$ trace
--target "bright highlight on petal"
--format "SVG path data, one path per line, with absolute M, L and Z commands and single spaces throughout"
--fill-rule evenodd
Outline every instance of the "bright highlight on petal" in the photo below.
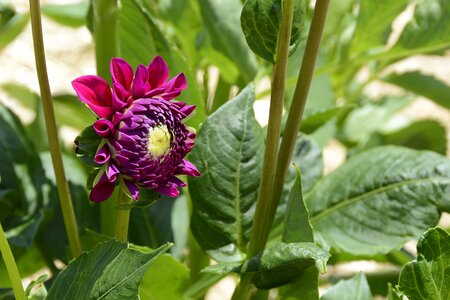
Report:
M 96 153 L 92 153 L 95 163 L 101 166 L 98 182 L 95 183 L 90 195 L 91 201 L 100 202 L 109 198 L 118 182 L 134 200 L 139 200 L 139 189 L 149 189 L 174 198 L 179 194 L 178 188 L 186 184 L 175 176 L 180 175 L 200 176 L 196 167 L 183 158 L 191 151 L 194 144 L 195 134 L 190 132 L 182 121 L 194 111 L 195 106 L 174 100 L 187 86 L 186 77 L 182 73 L 169 80 L 169 71 L 166 63 L 161 56 L 156 56 L 148 66 L 139 65 L 134 74 L 131 67 L 125 60 L 118 58 L 111 59 L 110 67 L 113 85 L 112 90 L 105 80 L 96 76 L 83 76 L 73 81 L 72 84 L 81 101 L 85 103 L 101 118 L 94 123 L 94 132 L 103 139 L 102 146 Z

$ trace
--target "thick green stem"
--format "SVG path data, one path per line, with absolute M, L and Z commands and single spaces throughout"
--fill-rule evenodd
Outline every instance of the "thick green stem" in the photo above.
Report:
M 10 281 L 14 294 L 16 300 L 26 300 L 26 297 L 21 280 L 21 278 L 16 264 L 11 250 L 7 241 L 3 228 L 0 223 L 0 251 L 2 255 L 8 274 Z
M 278 46 L 273 73 L 269 119 L 266 142 L 263 166 L 263 170 L 253 225 L 247 254 L 250 258 L 264 249 L 270 229 L 266 222 L 267 218 L 272 214 L 269 210 L 273 205 L 270 203 L 273 190 L 279 145 L 285 88 L 286 71 L 293 17 L 294 4 L 294 0 L 284 0 L 282 8 L 282 19 L 280 27 Z M 244 275 L 237 287 L 233 295 L 233 300 L 248 299 L 250 295 L 251 283 L 251 279 L 250 275 Z
M 117 0 L 93 0 L 92 4 L 93 6 L 94 34 L 95 50 L 97 70 L 97 74 L 109 82 L 111 77 L 109 69 L 109 65 L 111 58 L 118 56 L 118 32 L 117 28 L 118 20 L 118 13 L 119 9 Z M 100 205 L 101 231 L 104 234 L 112 236 L 114 234 L 115 214 L 115 205 L 114 201 L 105 201 Z
M 117 205 L 115 221 L 115 238 L 119 241 L 124 242 L 128 242 L 128 233 L 130 213 L 130 208 L 125 208 L 121 205 L 126 205 L 130 203 L 131 199 L 122 189 L 122 187 L 119 187 L 119 191 L 117 195 Z
M 319 50 L 329 3 L 329 0 L 317 0 L 311 25 L 307 41 L 304 55 L 292 101 L 278 157 L 278 163 L 276 171 L 274 189 L 272 196 L 271 206 L 268 210 L 270 214 L 265 221 L 267 226 L 271 227 L 276 210 L 280 200 L 285 180 L 298 134 L 300 125 L 314 71 L 315 65 Z
M 56 181 L 57 188 L 64 221 L 71 251 L 73 257 L 77 257 L 82 251 L 77 225 L 67 181 L 65 175 L 57 129 L 48 78 L 46 64 L 44 49 L 40 8 L 39 0 L 29 0 L 33 40 L 36 66 L 40 89 L 49 145 Z

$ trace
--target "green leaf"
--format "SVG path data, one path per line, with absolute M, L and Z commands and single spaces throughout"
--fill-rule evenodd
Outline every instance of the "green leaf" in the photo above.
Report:
M 405 265 L 402 270 L 400 276 L 398 289 L 406 295 L 409 300 L 424 299 L 434 299 L 432 300 L 448 299 L 450 292 L 450 234 L 441 228 L 431 228 L 421 237 L 417 245 L 417 259 Z
M 252 273 L 252 281 L 258 289 L 268 289 L 278 287 L 289 283 L 301 276 L 303 271 L 309 267 L 315 265 L 318 270 L 323 273 L 326 272 L 326 263 L 330 254 L 312 243 L 288 243 L 278 242 L 262 250 L 264 251 L 247 260 L 243 264 L 235 263 L 221 264 L 208 267 L 203 271 L 219 274 L 225 274 L 229 272 L 233 272 L 241 274 Z
M 413 19 L 408 23 L 400 36 L 398 41 L 391 50 L 386 53 L 392 56 L 398 57 L 407 56 L 415 54 L 441 51 L 450 48 L 450 2 L 446 0 L 428 0 L 424 1 L 418 1 L 415 10 Z
M 149 267 L 142 280 L 139 291 L 140 299 L 153 300 L 176 300 L 183 299 L 183 294 L 188 285 L 189 279 L 189 270 L 186 265 L 176 260 L 171 255 L 162 255 L 156 259 L 154 263 Z
M 273 64 L 275 63 L 275 58 L 278 46 L 278 41 L 282 15 L 282 0 L 247 0 L 242 8 L 241 21 L 242 29 L 249 46 L 256 54 Z M 290 56 L 294 53 L 300 42 L 305 19 L 306 2 L 302 0 L 295 0 L 289 51 Z
M 397 289 L 393 287 L 391 283 L 388 283 L 388 300 L 404 300 L 401 298 L 403 298 L 401 294 L 397 291 Z
M 366 278 L 364 274 L 360 272 L 358 274 L 347 280 L 342 280 L 332 287 L 326 291 L 324 295 L 319 300 L 372 300 L 373 298 Z
M 397 249 L 406 242 L 417 237 L 427 228 L 438 223 L 441 211 L 450 211 L 450 204 L 448 200 L 450 193 L 450 160 L 443 156 L 429 151 L 419 151 L 393 146 L 385 146 L 372 149 L 354 156 L 334 172 L 323 178 L 304 199 L 311 214 L 311 222 L 315 230 L 315 239 L 326 248 L 330 247 L 356 255 L 375 255 Z
M 360 7 L 356 29 L 351 44 L 352 55 L 356 56 L 361 53 L 369 51 L 373 52 L 377 48 L 382 51 L 391 33 L 393 22 L 401 12 L 405 10 L 410 1 L 408 0 L 399 0 L 395 1 L 385 0 L 372 1 L 363 1 L 360 3 Z
M 424 74 L 418 71 L 413 71 L 400 74 L 394 73 L 387 76 L 382 79 L 389 83 L 394 84 L 408 91 L 410 91 L 418 95 L 423 96 L 448 109 L 450 109 L 450 86 L 443 82 L 433 77 L 433 76 Z
M 121 1 L 122 8 L 119 17 L 119 39 L 121 52 L 121 56 L 125 59 L 133 66 L 140 64 L 147 65 L 154 56 L 160 55 L 166 60 L 172 76 L 178 73 L 184 72 L 187 78 L 188 86 L 177 99 L 196 105 L 196 109 L 193 115 L 188 121 L 188 125 L 198 128 L 201 122 L 203 122 L 206 116 L 205 109 L 205 102 L 199 90 L 195 75 L 195 71 L 191 69 L 186 59 L 175 45 L 170 43 L 158 26 L 158 20 L 151 13 L 143 0 Z
M 352 107 L 351 105 L 344 105 L 342 106 L 337 106 L 333 107 L 316 109 L 305 112 L 305 116 L 303 117 L 301 122 L 300 131 L 307 134 L 311 134 L 312 133 L 324 125 L 329 121 L 340 113 Z
M 69 264 L 56 278 L 49 291 L 47 300 L 58 299 L 58 300 L 67 299 L 138 299 L 138 288 L 141 280 L 150 264 L 159 256 L 166 252 L 171 246 L 171 244 L 164 245 L 152 252 L 147 253 L 129 248 L 126 243 L 122 243 L 112 240 L 99 245 L 91 251 L 83 253 Z
M 284 231 L 282 237 L 282 241 L 291 243 L 298 242 L 314 242 L 313 229 L 309 219 L 309 213 L 304 202 L 303 197 L 300 170 L 297 169 L 297 174 L 296 179 L 291 189 L 288 203 L 286 211 L 286 217 L 284 223 Z M 310 300 L 319 299 L 318 280 L 318 270 L 313 266 L 308 267 L 300 277 L 293 282 L 280 288 L 279 291 L 280 300 L 287 300 L 306 299 Z
M 51 4 L 43 6 L 41 10 L 43 15 L 62 25 L 72 27 L 80 27 L 86 25 L 86 19 L 89 6 L 89 1 L 83 0 L 81 2 L 75 3 L 59 5 L 57 4 Z
M 94 161 L 94 157 L 102 141 L 101 137 L 97 135 L 93 128 L 93 125 L 89 125 L 91 126 L 86 127 L 75 140 L 76 150 L 76 154 L 79 159 L 84 163 L 89 166 L 96 167 L 100 166 Z
M 254 95 L 253 84 L 246 88 L 236 97 L 225 104 L 212 114 L 208 118 L 199 130 L 195 146 L 190 157 L 201 173 L 200 178 L 189 177 L 189 188 L 193 205 L 191 224 L 192 231 L 203 250 L 216 260 L 221 261 L 241 261 L 249 239 L 260 180 L 264 148 L 264 133 L 255 118 L 253 109 Z
M 369 102 L 364 104 L 359 108 L 355 109 L 349 113 L 342 128 L 341 137 L 344 141 L 352 143 L 365 143 L 372 133 L 381 130 L 388 120 L 396 113 L 411 103 L 413 98 L 409 97 L 388 97 L 375 102 Z
M 28 13 L 24 14 L 16 14 L 5 23 L 0 24 L 0 50 L 6 48 L 11 42 L 15 40 L 24 29 L 28 23 L 29 19 L 29 14 Z
M 201 15 L 205 26 L 213 46 L 216 50 L 220 52 L 230 59 L 237 67 L 243 80 L 244 85 L 253 80 L 256 74 L 258 65 L 255 57 L 248 47 L 245 41 L 244 35 L 240 27 L 240 22 L 239 18 L 242 7 L 240 0 L 230 0 L 226 1 L 216 0 L 200 0 Z

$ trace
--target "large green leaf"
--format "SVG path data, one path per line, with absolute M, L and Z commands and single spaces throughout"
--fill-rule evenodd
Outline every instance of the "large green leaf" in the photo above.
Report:
M 373 298 L 366 277 L 363 273 L 359 273 L 348 280 L 342 280 L 340 281 L 325 292 L 325 294 L 319 300 L 372 300 Z
M 140 64 L 148 64 L 153 57 L 160 54 L 166 61 L 169 67 L 172 76 L 178 73 L 184 72 L 186 76 L 188 83 L 187 89 L 179 96 L 180 100 L 196 105 L 196 110 L 194 114 L 188 121 L 191 126 L 198 127 L 205 117 L 205 107 L 203 98 L 199 91 L 194 71 L 190 69 L 187 61 L 175 44 L 171 44 L 160 29 L 157 23 L 158 20 L 153 16 L 143 0 L 121 1 L 122 6 L 119 19 L 119 39 L 121 52 L 121 56 L 129 62 L 133 66 Z
M 338 169 L 322 179 L 306 197 L 306 202 L 311 214 L 311 221 L 315 230 L 315 238 L 326 247 L 332 246 L 336 249 L 359 255 L 372 255 L 380 253 L 385 253 L 398 248 L 411 239 L 416 238 L 427 228 L 436 224 L 440 216 L 440 211 L 450 211 L 450 160 L 443 156 L 430 151 L 419 151 L 393 146 L 385 146 L 372 149 L 354 156 Z
M 399 57 L 422 53 L 426 53 L 440 51 L 450 48 L 450 2 L 446 0 L 423 0 L 418 2 L 415 8 L 414 17 L 407 25 L 400 36 L 398 41 L 391 50 L 387 52 L 388 56 Z
M 278 47 L 278 42 L 282 16 L 282 0 L 247 0 L 243 7 L 241 17 L 241 25 L 249 47 L 258 55 L 273 64 L 275 63 L 275 58 Z M 300 43 L 301 39 L 301 34 L 303 27 L 305 18 L 306 2 L 302 0 L 295 0 L 292 26 L 289 53 L 293 54 Z
M 450 110 L 450 86 L 443 82 L 437 79 L 430 75 L 427 75 L 417 71 L 416 71 L 399 74 L 393 73 L 383 78 L 384 81 L 394 84 L 406 90 L 425 97 L 446 108 Z
M 405 265 L 402 270 L 400 276 L 398 289 L 406 295 L 409 300 L 422 300 L 420 299 L 440 300 L 449 299 L 450 295 L 450 234 L 441 228 L 431 228 L 420 239 L 417 246 L 417 251 L 418 255 L 417 259 Z
M 138 287 L 145 272 L 151 263 L 159 256 L 164 253 L 170 248 L 171 244 L 164 245 L 152 252 L 143 252 L 129 248 L 127 244 L 112 240 L 99 245 L 91 251 L 83 253 L 69 264 L 57 277 L 51 287 L 48 293 L 48 300 L 56 299 L 60 300 L 67 299 L 138 299 Z
M 176 260 L 171 256 L 166 254 L 161 256 L 149 267 L 142 280 L 139 291 L 140 299 L 151 300 L 176 300 L 183 299 L 183 294 L 187 287 L 189 280 L 189 270 L 186 265 Z
M 358 17 L 357 25 L 351 44 L 352 55 L 357 55 L 369 50 L 372 52 L 377 48 L 382 49 L 385 45 L 391 32 L 392 27 L 392 23 L 401 12 L 406 9 L 406 8 L 410 0 L 398 0 L 394 1 L 388 0 L 366 0 L 361 2 Z
M 197 167 L 202 175 L 197 178 L 189 177 L 189 187 L 193 204 L 191 227 L 196 239 L 203 249 L 218 261 L 241 260 L 246 248 L 250 233 L 261 174 L 264 146 L 264 133 L 255 118 L 253 108 L 254 94 L 253 85 L 246 88 L 235 98 L 226 103 L 208 118 L 199 130 L 195 146 L 191 155 L 191 160 Z
M 226 1 L 218 0 L 200 0 L 201 15 L 213 46 L 216 50 L 222 53 L 232 61 L 236 65 L 245 84 L 251 81 L 255 77 L 257 69 L 257 64 L 256 59 L 252 52 L 248 49 L 243 33 L 240 27 L 240 22 L 239 18 L 243 4 L 238 0 L 230 0 Z

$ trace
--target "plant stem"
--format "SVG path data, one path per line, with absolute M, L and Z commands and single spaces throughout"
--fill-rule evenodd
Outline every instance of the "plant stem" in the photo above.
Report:
M 116 57 L 119 51 L 117 26 L 118 22 L 118 15 L 119 9 L 117 0 L 92 0 L 93 10 L 94 30 L 93 37 L 94 35 L 97 75 L 98 75 L 108 81 L 110 81 L 109 65 L 111 58 Z M 114 201 L 105 201 L 100 205 L 101 233 L 108 235 L 113 236 L 114 232 L 115 216 L 115 205 Z
M 128 231 L 129 225 L 130 209 L 120 208 L 116 208 L 115 229 L 115 238 L 119 241 L 124 242 L 128 242 Z M 122 189 L 120 186 L 117 196 L 117 206 L 124 204 L 129 204 L 131 199 L 128 196 Z
M 24 291 L 19 272 L 12 253 L 7 240 L 7 239 L 4 231 L 0 223 L 0 251 L 2 255 L 9 277 L 14 294 L 16 300 L 26 300 L 26 296 Z
M 282 8 L 282 17 L 278 42 L 278 46 L 273 72 L 269 118 L 267 135 L 263 166 L 263 170 L 253 224 L 247 256 L 252 257 L 264 249 L 270 229 L 270 224 L 268 227 L 265 220 L 272 214 L 269 210 L 272 206 L 270 203 L 274 183 L 278 152 L 279 147 L 282 115 L 285 90 L 285 80 L 293 17 L 294 5 L 294 0 L 284 0 Z M 249 299 L 251 286 L 251 275 L 243 275 L 233 295 L 233 300 Z
M 296 142 L 303 113 L 307 99 L 307 97 L 314 72 L 315 65 L 319 50 L 329 3 L 329 0 L 317 0 L 315 7 L 312 21 L 299 74 L 290 109 L 278 157 L 278 163 L 276 171 L 274 189 L 272 196 L 271 206 L 268 211 L 272 214 L 265 220 L 267 226 L 271 227 L 276 210 L 280 200 L 283 187 Z
M 77 257 L 82 251 L 77 224 L 70 194 L 64 170 L 54 111 L 53 106 L 48 78 L 46 66 L 42 29 L 40 7 L 39 0 L 29 0 L 33 40 L 36 66 L 41 95 L 49 145 L 56 181 L 57 188 L 64 221 L 71 251 L 73 257 Z

